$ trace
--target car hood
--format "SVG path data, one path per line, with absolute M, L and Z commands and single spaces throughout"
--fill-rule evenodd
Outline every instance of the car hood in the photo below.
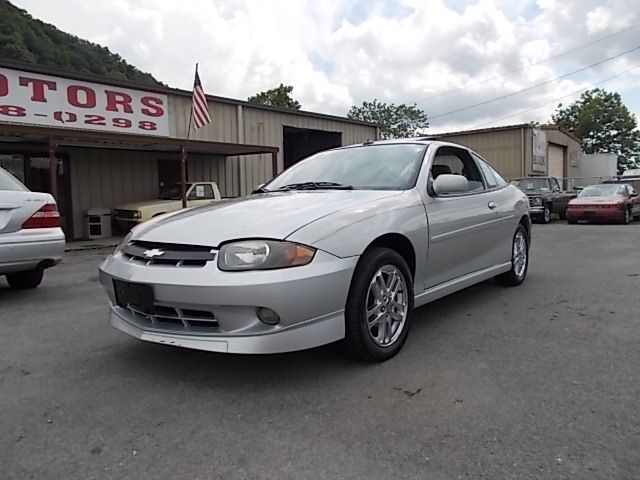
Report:
M 156 242 L 217 246 L 227 241 L 236 239 L 259 238 L 284 239 L 297 230 L 319 219 L 334 213 L 388 197 L 400 195 L 400 191 L 328 190 L 311 191 L 272 192 L 231 200 L 224 200 L 213 204 L 172 213 L 144 223 L 135 229 L 132 239 Z
M 624 203 L 624 198 L 617 196 L 601 196 L 597 197 L 589 197 L 577 198 L 570 201 L 570 205 L 594 205 L 609 204 Z
M 135 211 L 145 207 L 169 204 L 173 204 L 181 200 L 170 200 L 152 199 L 150 200 L 133 202 L 116 206 L 113 210 L 126 210 Z

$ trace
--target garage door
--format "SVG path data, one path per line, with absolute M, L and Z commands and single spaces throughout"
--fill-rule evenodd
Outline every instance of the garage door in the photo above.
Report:
M 548 175 L 554 177 L 561 178 L 565 177 L 564 170 L 564 147 L 552 144 L 548 144 Z

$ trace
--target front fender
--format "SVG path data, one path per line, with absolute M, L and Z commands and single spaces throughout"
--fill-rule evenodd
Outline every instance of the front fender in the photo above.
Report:
M 287 240 L 312 246 L 342 258 L 360 256 L 372 242 L 383 235 L 398 234 L 407 238 L 414 248 L 416 259 L 416 277 L 421 276 L 426 266 L 428 243 L 428 223 L 424 205 L 417 192 L 410 191 L 400 196 L 381 200 L 351 211 L 342 211 L 319 219 L 305 226 L 288 236 Z

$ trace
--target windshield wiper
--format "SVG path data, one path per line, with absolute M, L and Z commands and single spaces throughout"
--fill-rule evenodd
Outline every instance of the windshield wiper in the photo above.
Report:
M 308 182 L 294 183 L 286 185 L 273 191 L 298 190 L 313 190 L 324 189 L 347 190 L 352 190 L 355 188 L 351 185 L 344 185 L 339 183 L 333 182 L 328 182 Z

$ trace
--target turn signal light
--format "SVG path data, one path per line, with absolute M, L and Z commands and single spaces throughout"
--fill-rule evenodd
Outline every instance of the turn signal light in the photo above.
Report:
M 46 204 L 42 207 L 23 223 L 22 229 L 41 228 L 52 228 L 60 226 L 60 215 L 58 210 L 56 204 Z

